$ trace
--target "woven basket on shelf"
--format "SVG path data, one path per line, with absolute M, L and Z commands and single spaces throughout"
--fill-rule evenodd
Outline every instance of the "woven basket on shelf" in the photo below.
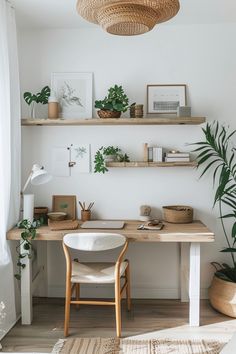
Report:
M 121 112 L 114 111 L 104 110 L 100 110 L 98 111 L 97 112 L 99 117 L 102 118 L 120 118 L 121 114 Z
M 164 220 L 171 223 L 191 223 L 193 220 L 193 208 L 192 208 L 188 206 L 164 206 L 163 208 L 163 212 Z
M 158 23 L 164 22 L 172 18 L 178 13 L 180 6 L 178 0 L 128 0 L 124 1 L 110 0 L 77 0 L 77 11 L 83 18 L 89 21 L 102 26 L 104 30 L 111 34 L 120 35 L 138 35 L 149 31 Z

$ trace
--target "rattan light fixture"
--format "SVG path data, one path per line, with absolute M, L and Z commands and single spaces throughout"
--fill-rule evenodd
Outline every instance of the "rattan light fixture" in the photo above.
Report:
M 180 6 L 178 0 L 128 0 L 124 1 L 110 0 L 77 0 L 77 11 L 83 18 L 93 23 L 100 25 L 103 29 L 109 33 L 116 35 L 129 36 L 142 34 L 152 30 L 155 25 L 169 20 L 178 13 Z

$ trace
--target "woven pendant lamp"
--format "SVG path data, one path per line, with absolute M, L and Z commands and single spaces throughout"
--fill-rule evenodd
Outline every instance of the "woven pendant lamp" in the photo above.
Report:
M 90 22 L 100 25 L 107 32 L 115 35 L 128 36 L 143 34 L 153 29 L 156 24 L 167 21 L 173 17 L 178 13 L 180 6 L 178 0 L 128 0 L 124 1 L 110 0 L 77 0 L 77 11 L 82 17 Z

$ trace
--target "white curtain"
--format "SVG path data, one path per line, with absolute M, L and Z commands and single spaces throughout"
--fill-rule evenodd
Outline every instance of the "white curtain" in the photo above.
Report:
M 14 10 L 9 1 L 5 0 L 0 0 L 0 340 L 12 326 L 16 320 L 14 277 L 13 264 L 9 245 L 6 239 L 6 231 L 16 223 L 19 215 L 20 199 L 20 98 L 16 31 L 15 16 Z

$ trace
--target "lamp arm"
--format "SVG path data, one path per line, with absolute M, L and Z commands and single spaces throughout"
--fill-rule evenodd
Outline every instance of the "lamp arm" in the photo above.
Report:
M 31 171 L 25 184 L 21 192 L 23 194 L 25 191 L 30 181 L 32 175 L 32 171 Z

